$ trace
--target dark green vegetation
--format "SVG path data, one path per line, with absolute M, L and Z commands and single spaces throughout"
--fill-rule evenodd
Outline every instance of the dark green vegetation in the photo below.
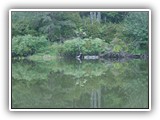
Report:
M 146 59 L 148 56 L 148 12 L 42 12 L 12 12 L 12 78 L 11 82 L 12 86 L 12 108 L 118 108 L 143 108 L 147 110 L 149 101 L 148 100 L 148 62 Z M 82 58 L 75 56 L 79 56 L 83 54 Z
M 29 61 L 13 61 L 12 68 L 12 107 L 15 108 L 148 108 L 148 80 L 147 61 L 139 60 L 133 60 L 120 62 L 114 61 L 109 60 L 104 62 L 100 61 L 84 61 L 80 64 L 75 60 L 70 60 L 68 61 L 61 59 L 58 61 L 35 61 L 37 62 Z
M 134 55 L 142 55 L 147 54 L 148 46 L 148 12 L 12 12 L 12 57 L 25 57 L 27 56 L 46 53 L 46 51 L 51 51 L 47 53 L 53 56 L 65 56 L 69 57 L 77 55 L 81 52 L 85 55 L 102 55 L 104 56 L 111 53 L 115 54 L 120 53 Z

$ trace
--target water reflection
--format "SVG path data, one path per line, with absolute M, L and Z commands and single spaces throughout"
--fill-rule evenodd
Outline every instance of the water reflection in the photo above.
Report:
M 27 61 L 12 61 L 12 108 L 148 108 L 148 62 L 144 60 L 140 60 L 123 60 L 119 61 L 105 60 L 95 60 L 83 61 L 80 63 L 76 60 L 65 60 L 43 61 L 39 62 Z

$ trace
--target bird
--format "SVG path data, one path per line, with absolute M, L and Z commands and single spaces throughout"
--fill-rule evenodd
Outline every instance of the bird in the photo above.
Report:
M 77 56 L 76 57 L 77 59 L 81 59 L 82 57 L 82 53 L 81 53 Z

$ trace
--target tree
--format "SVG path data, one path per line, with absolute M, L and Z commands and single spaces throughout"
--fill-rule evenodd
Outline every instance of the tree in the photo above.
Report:
M 124 22 L 125 26 L 124 34 L 125 32 L 125 34 L 130 40 L 129 42 L 132 47 L 133 47 L 133 49 L 144 50 L 146 51 L 148 47 L 148 37 L 149 37 L 148 33 L 149 21 L 148 21 L 149 19 L 148 12 L 129 12 L 129 13 Z
M 23 35 L 30 34 L 36 36 L 42 35 L 46 35 L 48 40 L 51 41 L 59 41 L 73 37 L 75 34 L 74 30 L 80 27 L 81 18 L 80 17 L 79 12 L 13 12 L 12 15 L 12 36 Z
M 102 20 L 104 23 L 109 22 L 115 23 L 119 23 L 123 21 L 127 15 L 128 13 L 129 12 L 125 12 L 119 11 L 121 12 L 117 11 L 112 11 L 110 12 L 101 12 Z

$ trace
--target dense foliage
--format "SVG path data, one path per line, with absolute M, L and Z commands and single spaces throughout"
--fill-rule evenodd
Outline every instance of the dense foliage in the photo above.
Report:
M 147 54 L 148 44 L 148 12 L 116 12 L 118 11 L 110 12 L 51 12 L 12 12 L 12 48 L 13 56 L 24 56 L 31 55 L 39 51 L 37 50 L 41 48 L 41 54 L 42 52 L 46 53 L 46 50 L 54 51 L 59 52 L 59 55 L 65 55 L 72 56 L 77 54 L 82 51 L 85 54 L 99 54 L 102 52 L 107 52 L 110 48 L 112 52 L 127 52 L 131 54 Z M 105 49 L 108 44 L 109 48 Z M 40 36 L 45 36 L 45 38 Z
M 107 49 L 107 45 L 109 45 L 102 40 L 98 38 L 94 39 L 90 39 L 88 38 L 84 39 L 76 38 L 78 39 L 69 40 L 65 41 L 63 45 L 60 45 L 59 49 L 59 53 L 64 55 L 65 56 L 74 56 L 79 54 L 80 52 L 85 55 L 97 55 L 102 52 L 103 52 Z
M 13 12 L 12 15 L 12 34 L 13 36 L 29 34 L 37 36 L 42 35 L 47 35 L 47 39 L 50 41 L 58 41 L 69 38 L 75 36 L 74 31 L 79 24 L 80 19 L 78 13 L 70 12 Z
M 15 56 L 26 56 L 31 55 L 37 52 L 38 52 L 38 49 L 39 51 L 41 47 L 45 47 L 47 45 L 47 41 L 45 37 L 43 36 L 39 37 L 35 37 L 30 35 L 26 35 L 24 36 L 19 36 L 13 37 L 12 42 L 12 55 Z
M 130 44 L 130 48 L 134 51 L 139 50 L 147 52 L 148 44 L 149 32 L 149 28 L 148 24 L 149 16 L 147 12 L 129 12 L 129 13 L 124 22 L 125 24 L 124 23 L 125 29 L 125 34 L 126 34 L 128 39 L 126 40 L 130 40 L 127 42 Z

